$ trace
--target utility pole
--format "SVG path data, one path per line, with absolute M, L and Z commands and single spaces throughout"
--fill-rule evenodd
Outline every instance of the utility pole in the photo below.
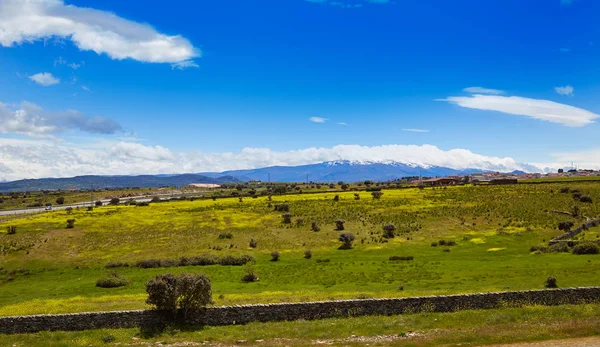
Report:
M 93 209 L 94 203 L 94 193 L 93 184 L 90 185 L 91 192 L 91 196 L 90 207 L 92 207 Z

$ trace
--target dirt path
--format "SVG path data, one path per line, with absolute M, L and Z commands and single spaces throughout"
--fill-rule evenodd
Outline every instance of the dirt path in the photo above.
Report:
M 574 346 L 581 347 L 600 347 L 600 336 L 592 336 L 594 337 L 578 338 L 546 341 L 527 343 L 508 344 L 487 346 L 488 347 L 568 347 Z

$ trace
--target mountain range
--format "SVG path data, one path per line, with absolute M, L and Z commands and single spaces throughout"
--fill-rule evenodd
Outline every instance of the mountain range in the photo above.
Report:
M 483 170 L 472 168 L 459 170 L 446 167 L 434 166 L 421 166 L 413 164 L 394 162 L 384 163 L 370 162 L 331 161 L 317 164 L 294 166 L 274 166 L 262 168 L 245 170 L 235 170 L 220 172 L 206 172 L 194 174 L 171 174 L 128 176 L 79 176 L 68 178 L 55 178 L 29 179 L 0 183 L 0 191 L 30 191 L 52 189 L 65 189 L 73 187 L 78 189 L 101 188 L 114 188 L 135 187 L 146 188 L 166 186 L 182 186 L 194 183 L 211 183 L 220 184 L 254 180 L 278 182 L 303 182 L 307 181 L 322 182 L 354 182 L 367 180 L 386 181 L 406 177 L 422 176 L 427 177 L 434 177 L 454 175 L 464 175 Z

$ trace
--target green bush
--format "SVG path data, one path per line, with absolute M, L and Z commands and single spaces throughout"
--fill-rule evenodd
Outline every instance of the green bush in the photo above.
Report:
M 17 227 L 15 226 L 7 226 L 7 234 L 12 235 L 12 234 L 16 234 Z
M 75 220 L 76 219 L 69 219 L 67 220 L 67 224 L 66 228 L 74 228 Z
M 106 288 L 113 288 L 125 286 L 130 283 L 129 282 L 128 280 L 120 276 L 120 274 L 116 272 L 112 272 L 106 276 L 98 280 L 97 279 L 96 285 L 97 287 Z
M 102 342 L 108 344 L 106 343 L 110 343 L 116 341 L 116 338 L 112 335 L 105 335 L 107 336 L 103 336 L 101 339 Z
M 290 213 L 284 213 L 283 215 L 282 213 L 283 223 L 286 224 L 290 224 L 292 221 L 292 217 L 294 216 Z
M 412 256 L 390 256 L 389 259 L 391 261 L 411 261 L 415 258 Z
M 355 236 L 351 233 L 346 232 L 339 235 L 338 240 L 343 243 L 342 244 L 339 249 L 351 249 L 352 247 L 353 241 L 355 240 Z
M 583 242 L 574 246 L 572 250 L 573 254 L 581 255 L 590 254 L 598 254 L 600 253 L 600 249 L 598 245 L 598 244 L 591 242 Z
M 289 204 L 276 204 L 274 208 L 276 212 L 289 212 L 290 208 L 289 209 Z
M 212 302 L 212 292 L 210 280 L 203 274 L 184 274 L 177 276 L 170 274 L 164 274 L 158 275 L 146 284 L 146 291 L 148 294 L 147 303 L 154 306 L 158 311 L 175 312 L 178 308 L 182 309 L 186 312 L 198 310 Z
M 378 191 L 372 191 L 371 194 L 374 199 L 380 199 L 382 197 L 383 193 L 384 192 Z
M 336 230 L 341 231 L 345 229 L 344 224 L 345 224 L 345 220 L 341 219 L 337 219 L 336 221 L 335 219 L 336 229 Z
M 273 251 L 271 254 L 272 259 L 270 260 L 273 261 L 278 261 L 280 257 L 280 253 L 277 251 Z
M 559 230 L 567 232 L 574 226 L 574 223 L 571 221 L 561 221 L 563 222 L 559 222 L 558 227 Z
M 557 283 L 557 279 L 554 277 L 548 277 L 545 282 L 545 287 L 548 288 L 556 288 L 558 287 Z
M 383 236 L 385 238 L 390 239 L 395 237 L 395 232 L 396 228 L 393 224 L 389 223 L 383 226 L 383 231 L 384 229 Z
M 320 227 L 318 225 L 316 221 L 313 221 L 311 224 L 311 230 L 315 232 L 316 232 L 320 231 Z
M 109 261 L 105 266 L 105 268 L 110 268 L 125 267 L 129 267 L 129 263 L 120 261 L 116 261 L 112 260 L 114 261 Z
M 305 250 L 304 253 L 304 257 L 305 259 L 309 259 L 312 258 L 312 251 L 310 250 Z
M 567 253 L 571 251 L 571 250 L 567 242 L 559 242 L 552 245 L 548 248 L 548 251 L 552 253 L 559 253 L 563 252 Z
M 218 238 L 221 239 L 232 239 L 233 235 L 231 232 L 223 232 L 219 234 Z

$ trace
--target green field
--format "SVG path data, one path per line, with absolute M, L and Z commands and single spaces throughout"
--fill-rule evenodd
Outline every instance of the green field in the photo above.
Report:
M 304 194 L 255 197 L 212 199 L 155 203 L 145 206 L 106 206 L 92 210 L 57 211 L 8 220 L 0 223 L 0 257 L 2 264 L 0 279 L 0 315 L 36 314 L 146 308 L 144 284 L 158 273 L 205 272 L 212 282 L 215 305 L 323 300 L 347 298 L 396 297 L 543 288 L 545 278 L 555 276 L 560 287 L 600 285 L 599 256 L 564 253 L 533 253 L 530 246 L 544 245 L 553 237 L 563 233 L 556 228 L 560 221 L 570 220 L 579 225 L 588 217 L 599 217 L 600 185 L 596 182 L 571 182 L 567 184 L 526 184 L 499 186 L 463 186 L 444 189 L 387 189 L 380 199 L 374 199 L 369 192 Z M 256 261 L 252 266 L 261 281 L 245 284 L 240 280 L 249 266 L 192 266 L 144 269 L 133 266 L 137 260 L 160 259 L 178 259 L 203 254 L 226 255 L 252 255 Z M 125 287 L 106 289 L 95 287 L 96 280 L 115 270 L 131 282 Z M 356 237 L 353 249 L 341 250 L 335 219 L 345 219 L 345 232 L 352 232 Z M 593 198 L 593 203 L 582 203 L 559 191 L 567 186 Z M 273 211 L 276 204 L 289 204 L 293 223 L 283 224 L 282 212 Z M 383 226 L 388 223 L 396 226 L 396 238 L 383 238 Z M 600 228 L 593 228 L 578 237 L 588 240 L 597 240 Z M 128 262 L 130 267 L 106 269 L 105 265 L 112 261 Z M 414 256 L 413 261 L 390 261 L 389 256 Z M 552 211 L 572 211 L 575 206 L 579 209 L 579 218 Z M 433 245 L 441 240 L 456 242 L 453 246 Z M 279 261 L 270 261 L 273 250 L 281 253 Z M 75 219 L 75 228 L 67 229 L 66 219 Z M 7 226 L 16 226 L 16 234 L 6 234 Z M 310 230 L 313 220 L 320 226 L 320 232 Z M 304 259 L 304 250 L 312 250 L 312 259 Z M 231 233 L 231 238 L 219 238 L 221 233 Z M 256 249 L 249 246 L 251 239 L 257 242 Z

